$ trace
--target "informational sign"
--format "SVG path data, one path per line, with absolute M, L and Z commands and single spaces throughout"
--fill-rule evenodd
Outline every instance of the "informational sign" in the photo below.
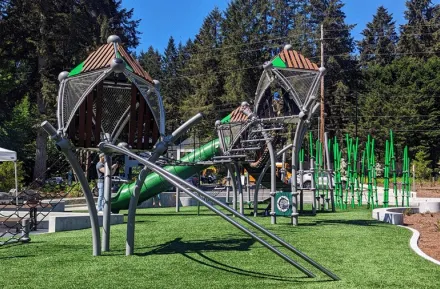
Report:
M 291 193 L 289 192 L 277 192 L 275 196 L 275 212 L 277 216 L 291 216 L 292 212 L 291 197 Z

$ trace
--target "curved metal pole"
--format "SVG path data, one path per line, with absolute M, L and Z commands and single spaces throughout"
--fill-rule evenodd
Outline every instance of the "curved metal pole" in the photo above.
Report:
M 106 160 L 104 165 L 105 169 L 104 178 L 104 205 L 103 214 L 102 247 L 103 252 L 109 251 L 110 243 L 110 228 L 111 220 L 110 222 L 111 214 L 111 202 L 112 172 L 112 160 L 111 155 L 105 153 L 105 160 Z
M 199 197 L 194 193 L 188 190 L 188 188 L 195 192 L 236 216 L 280 244 L 294 253 L 330 277 L 334 280 L 340 280 L 337 276 L 327 269 L 309 257 L 293 246 L 255 222 L 237 212 L 208 194 L 193 185 L 190 184 L 155 164 L 143 159 L 135 154 L 113 145 L 109 144 L 107 146 L 114 150 L 125 154 L 137 160 L 147 166 L 152 170 L 165 178 L 174 185 L 180 187 L 180 189 L 184 191 L 224 218 L 238 228 L 242 225 L 238 224 L 238 226 L 234 223 L 235 221 L 231 219 L 226 215 L 216 209 L 203 199 Z M 248 231 L 246 233 L 253 237 L 255 236 L 252 232 Z M 276 253 L 277 249 L 273 248 L 273 250 L 268 247 L 272 251 Z M 283 257 L 282 258 L 291 263 Z
M 200 202 L 220 216 L 227 221 L 232 224 L 239 229 L 259 242 L 264 246 L 298 269 L 304 273 L 309 277 L 315 277 L 315 275 L 311 272 L 271 245 L 251 231 L 240 224 L 210 204 L 202 198 L 188 189 L 181 179 L 167 172 L 160 169 L 154 164 L 148 161 L 138 158 L 138 160 L 172 184 L 180 189 L 195 199 Z M 209 194 L 206 194 L 195 187 L 189 184 L 188 186 L 194 191 L 196 191 L 204 197 L 207 198 Z M 125 154 L 135 159 L 135 154 L 127 151 Z M 233 214 L 237 216 L 242 216 L 234 210 Z M 214 198 L 215 202 L 222 203 L 215 200 Z
M 91 226 L 92 232 L 93 252 L 93 256 L 99 256 L 101 253 L 100 235 L 98 218 L 96 209 L 92 193 L 88 184 L 87 180 L 81 167 L 72 151 L 71 143 L 66 139 L 60 136 L 52 125 L 49 122 L 45 121 L 40 125 L 56 142 L 57 146 L 62 152 L 66 157 L 68 161 L 71 165 L 74 172 L 77 176 L 84 193 L 87 204 L 90 217 Z
M 135 188 L 130 199 L 128 216 L 127 219 L 127 224 L 126 247 L 126 256 L 133 255 L 134 251 L 134 240 L 135 224 L 135 220 L 137 204 L 139 199 L 141 187 L 143 185 L 149 170 L 145 165 L 144 167 L 140 172 L 138 177 L 136 181 Z
M 262 180 L 266 172 L 269 167 L 269 162 L 267 162 L 265 166 L 262 171 L 261 171 L 256 183 L 255 187 L 254 196 L 254 217 L 257 217 L 258 211 L 258 197 L 259 189 L 261 185 Z
M 137 180 L 136 181 L 135 189 L 131 196 L 129 205 L 129 209 L 127 221 L 126 249 L 126 256 L 134 254 L 134 242 L 135 224 L 136 210 L 139 200 L 141 187 L 143 186 L 146 177 L 148 173 L 148 168 L 144 167 L 141 171 Z M 178 128 L 169 136 L 155 145 L 155 150 L 149 160 L 152 162 L 154 162 L 166 151 L 168 144 L 173 142 L 181 136 L 185 132 L 191 127 L 197 123 L 202 119 L 203 115 L 200 112 L 188 120 Z M 105 151 L 106 143 L 101 143 L 98 147 L 103 151 Z

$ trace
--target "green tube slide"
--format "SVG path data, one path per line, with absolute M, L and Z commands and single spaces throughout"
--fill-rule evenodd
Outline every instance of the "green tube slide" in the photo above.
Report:
M 150 173 L 146 178 L 140 192 L 139 203 L 144 201 L 170 188 L 172 185 L 156 173 Z M 195 162 L 210 160 L 219 150 L 219 140 L 215 139 L 183 157 L 180 161 L 184 163 L 197 163 Z M 118 212 L 119 210 L 128 209 L 131 195 L 134 191 L 135 186 L 135 182 L 129 184 L 125 184 L 120 187 L 116 195 L 112 199 L 112 205 L 111 203 L 112 212 Z M 185 179 L 199 172 L 209 165 L 199 165 L 166 166 L 164 169 L 173 174 L 183 179 Z

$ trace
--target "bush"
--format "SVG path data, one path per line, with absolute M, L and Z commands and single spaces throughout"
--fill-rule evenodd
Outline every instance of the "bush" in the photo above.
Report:
M 431 162 L 432 161 L 428 159 L 430 155 L 426 152 L 424 151 L 420 151 L 416 153 L 413 163 L 415 167 L 415 173 L 416 177 L 419 181 L 423 180 L 427 180 L 431 176 L 432 170 L 429 166 L 430 166 Z
M 9 192 L 9 190 L 14 189 L 15 189 L 15 173 L 14 162 L 4 162 L 0 164 L 0 191 Z M 20 191 L 20 188 L 23 184 L 24 176 L 23 163 L 21 162 L 17 162 L 17 168 L 18 186 Z

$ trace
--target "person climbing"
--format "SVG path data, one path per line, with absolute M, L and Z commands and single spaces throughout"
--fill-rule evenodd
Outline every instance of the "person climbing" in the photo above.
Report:
M 284 105 L 283 100 L 279 93 L 277 92 L 273 93 L 272 106 L 275 116 L 280 116 L 282 113 L 283 107 Z

